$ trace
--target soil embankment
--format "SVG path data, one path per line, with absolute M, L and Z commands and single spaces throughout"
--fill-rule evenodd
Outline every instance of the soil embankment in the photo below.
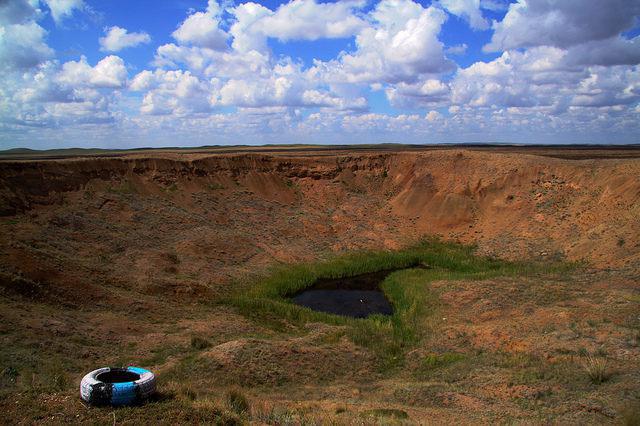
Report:
M 3 269 L 36 280 L 31 263 L 58 270 L 46 277 L 53 279 L 70 268 L 72 275 L 88 275 L 86 268 L 145 286 L 170 286 L 166 278 L 174 272 L 194 277 L 194 286 L 203 281 L 223 281 L 236 273 L 278 261 L 309 260 L 324 252 L 361 248 L 395 248 L 428 234 L 478 244 L 480 252 L 508 258 L 557 258 L 586 261 L 597 267 L 620 267 L 637 265 L 640 260 L 640 160 L 632 159 L 576 161 L 512 153 L 495 154 L 465 150 L 444 150 L 419 153 L 389 153 L 304 157 L 255 155 L 160 155 L 44 161 L 0 162 L 0 213 L 3 217 L 0 265 Z M 103 258 L 105 266 L 88 260 Z M 36 238 L 44 247 L 28 243 Z

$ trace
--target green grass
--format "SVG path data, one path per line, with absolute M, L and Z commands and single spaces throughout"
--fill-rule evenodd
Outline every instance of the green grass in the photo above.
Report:
M 213 183 L 208 185 L 207 184 L 207 189 L 211 190 L 209 191 L 214 191 L 226 189 L 225 186 L 219 183 Z
M 323 322 L 335 325 L 347 325 L 347 336 L 355 343 L 375 351 L 379 357 L 381 370 L 385 371 L 402 365 L 404 352 L 416 346 L 427 333 L 432 332 L 431 318 L 438 308 L 439 302 L 437 293 L 428 284 L 434 281 L 468 279 L 479 280 L 503 276 L 528 276 L 570 271 L 575 265 L 556 263 L 509 262 L 474 255 L 474 247 L 432 240 L 426 240 L 414 246 L 400 251 L 363 251 L 340 256 L 321 263 L 291 265 L 278 268 L 270 275 L 250 285 L 241 286 L 242 290 L 226 301 L 236 307 L 243 315 L 274 327 L 285 329 L 286 325 L 302 326 L 309 322 Z M 313 311 L 290 302 L 291 296 L 311 285 L 319 278 L 335 278 L 346 277 L 387 269 L 400 269 L 388 276 L 381 286 L 394 308 L 394 314 L 390 316 L 372 315 L 365 319 L 356 319 Z M 417 265 L 427 265 L 429 269 L 411 268 Z

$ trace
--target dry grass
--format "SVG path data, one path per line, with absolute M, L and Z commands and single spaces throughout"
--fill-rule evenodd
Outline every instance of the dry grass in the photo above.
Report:
M 583 367 L 587 374 L 591 382 L 595 384 L 600 384 L 608 380 L 610 376 L 607 367 L 607 362 L 606 358 L 587 355 L 582 363 Z

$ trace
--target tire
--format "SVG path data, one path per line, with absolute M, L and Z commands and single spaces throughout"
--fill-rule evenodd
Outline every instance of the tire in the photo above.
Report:
M 114 367 L 107 367 L 95 370 L 85 375 L 80 384 L 80 397 L 86 402 L 92 405 L 134 405 L 139 404 L 149 399 L 156 392 L 156 382 L 155 375 L 150 371 L 141 368 L 135 367 L 118 368 Z

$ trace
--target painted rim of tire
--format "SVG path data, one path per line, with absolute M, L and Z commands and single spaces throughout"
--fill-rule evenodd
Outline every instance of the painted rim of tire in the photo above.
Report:
M 86 402 L 93 405 L 133 405 L 141 403 L 147 400 L 150 396 L 154 394 L 156 389 L 156 382 L 155 375 L 150 371 L 142 368 L 129 366 L 125 368 L 117 367 L 107 367 L 94 370 L 84 376 L 80 385 L 80 397 Z M 107 380 L 108 377 L 114 378 L 117 380 Z M 128 378 L 136 380 L 126 380 Z

